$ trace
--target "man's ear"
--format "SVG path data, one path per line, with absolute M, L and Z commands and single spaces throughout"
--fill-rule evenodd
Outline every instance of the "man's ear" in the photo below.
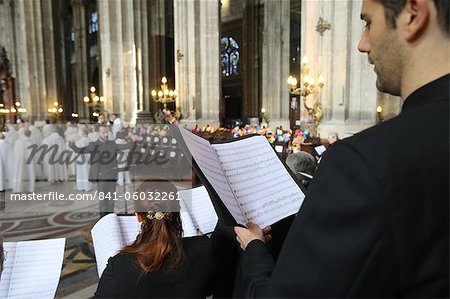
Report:
M 407 0 L 405 9 L 404 13 L 406 14 L 405 21 L 406 36 L 405 37 L 408 42 L 412 42 L 416 41 L 427 27 L 430 15 L 430 9 L 429 5 L 431 0 Z

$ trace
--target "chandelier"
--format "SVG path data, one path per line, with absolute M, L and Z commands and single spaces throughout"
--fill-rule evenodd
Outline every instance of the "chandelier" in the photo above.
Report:
M 325 84 L 323 75 L 319 75 L 316 81 L 312 76 L 309 75 L 310 71 L 308 64 L 309 61 L 307 56 L 303 56 L 301 63 L 300 80 L 299 86 L 297 79 L 292 75 L 288 77 L 287 82 L 289 86 L 291 94 L 296 95 L 303 97 L 303 103 L 306 110 L 308 114 L 312 117 L 313 121 L 311 133 L 314 137 L 317 133 L 317 128 L 323 115 L 321 103 L 317 100 L 310 104 L 308 103 L 307 99 L 308 95 L 320 93 Z
M 151 92 L 152 97 L 155 102 L 163 104 L 164 110 L 167 110 L 167 104 L 175 101 L 177 97 L 177 93 L 176 90 L 170 90 L 168 87 L 167 83 L 167 79 L 165 76 L 161 79 L 162 85 L 161 83 L 161 88 L 159 91 L 153 90 Z
M 62 106 L 57 102 L 59 101 L 54 101 L 53 104 L 53 106 L 48 108 L 47 110 L 48 112 L 49 113 L 55 117 L 57 117 L 61 114 L 62 114 L 64 110 L 63 110 Z
M 96 90 L 95 86 L 91 86 L 89 96 L 84 96 L 83 101 L 88 107 L 93 108 L 92 116 L 95 117 L 93 118 L 98 117 L 101 113 L 101 106 L 106 100 L 107 99 L 103 96 L 99 96 L 96 94 Z
M 27 112 L 27 109 L 22 107 L 20 101 L 16 101 L 10 108 L 6 107 L 5 106 L 3 103 L 0 103 L 0 113 L 5 115 L 7 114 L 20 115 L 20 113 L 24 113 Z

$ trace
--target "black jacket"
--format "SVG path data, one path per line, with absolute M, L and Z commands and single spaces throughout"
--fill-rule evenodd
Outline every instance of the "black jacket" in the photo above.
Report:
M 251 241 L 243 255 L 237 296 L 266 297 L 429 297 L 449 298 L 449 74 L 417 90 L 406 99 L 400 115 L 333 145 L 325 155 L 308 190 L 308 195 L 288 234 L 276 264 L 261 241 Z
M 118 168 L 117 159 L 119 151 L 127 149 L 131 147 L 131 144 L 118 145 L 114 141 L 108 140 L 104 142 L 98 140 L 90 143 L 87 147 L 80 148 L 73 144 L 70 144 L 71 149 L 76 153 L 85 154 L 90 154 L 89 162 L 90 166 L 89 177 L 89 181 L 93 182 L 102 181 L 117 181 L 118 175 Z M 118 158 L 124 159 L 123 154 Z
M 204 298 L 211 294 L 212 290 L 214 275 L 214 263 L 212 249 L 209 238 L 204 236 L 199 237 L 183 238 L 183 244 L 184 258 L 182 263 L 172 270 L 164 265 L 159 271 L 142 275 L 142 270 L 136 265 L 136 256 L 128 254 L 119 254 L 109 259 L 108 264 L 101 277 L 95 296 L 99 298 Z

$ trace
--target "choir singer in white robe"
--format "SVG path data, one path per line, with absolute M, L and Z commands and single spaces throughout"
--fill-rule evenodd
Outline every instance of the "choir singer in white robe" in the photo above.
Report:
M 30 161 L 30 163 L 26 163 L 31 155 L 33 141 L 30 136 L 31 136 L 31 132 L 29 130 L 25 130 L 24 135 L 18 139 L 15 143 L 14 148 L 14 163 L 15 167 L 13 169 L 13 192 L 33 192 L 35 189 L 35 161 Z
M 93 183 L 89 182 L 89 177 L 90 163 L 89 165 L 90 153 L 84 154 L 79 154 L 76 164 L 76 185 L 74 189 L 84 191 L 90 191 L 93 187 Z M 75 143 L 76 147 L 83 148 L 88 146 L 91 140 L 87 136 L 87 129 L 79 129 L 78 131 L 79 139 Z
M 4 133 L 0 133 L 0 161 L 1 165 L 0 170 L 0 191 L 4 191 L 4 190 L 12 188 L 12 182 L 13 176 L 12 169 L 14 169 L 13 152 L 12 147 L 10 143 L 6 141 Z
M 43 161 L 44 168 L 44 172 L 49 182 L 60 182 L 67 181 L 68 177 L 67 168 L 67 164 L 59 162 L 63 159 L 59 159 L 61 155 L 66 149 L 66 144 L 63 138 L 58 133 L 55 127 L 53 127 L 53 131 L 42 141 L 42 145 L 47 145 L 49 150 L 53 145 L 55 149 L 48 152 L 44 157 Z M 54 159 L 51 159 L 53 155 L 53 151 L 55 151 Z

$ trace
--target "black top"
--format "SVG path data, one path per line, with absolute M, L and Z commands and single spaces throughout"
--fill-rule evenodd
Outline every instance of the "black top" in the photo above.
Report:
M 90 154 L 89 162 L 90 166 L 89 177 L 89 181 L 93 182 L 104 181 L 116 181 L 118 176 L 118 168 L 117 159 L 119 151 L 131 148 L 132 143 L 126 144 L 118 144 L 115 142 L 110 140 L 102 141 L 99 138 L 96 142 L 91 142 L 85 147 L 80 148 L 72 143 L 69 144 L 70 148 L 76 153 L 85 154 Z M 119 157 L 123 160 L 125 156 L 121 155 Z
M 184 257 L 181 264 L 171 269 L 164 265 L 159 271 L 141 275 L 142 271 L 137 265 L 137 260 L 135 256 L 130 254 L 119 254 L 109 259 L 108 264 L 101 277 L 95 296 L 99 298 L 203 298 L 210 295 L 214 277 L 214 263 L 212 249 L 209 238 L 201 235 L 201 237 L 182 238 L 183 244 Z
M 406 99 L 402 111 L 398 116 L 335 144 L 326 152 L 309 188 L 307 197 L 287 236 L 276 265 L 262 241 L 251 241 L 242 258 L 242 270 L 239 277 L 238 296 L 257 297 L 405 297 L 409 298 L 426 297 L 449 298 L 449 105 L 450 75 L 446 75 L 418 89 Z

